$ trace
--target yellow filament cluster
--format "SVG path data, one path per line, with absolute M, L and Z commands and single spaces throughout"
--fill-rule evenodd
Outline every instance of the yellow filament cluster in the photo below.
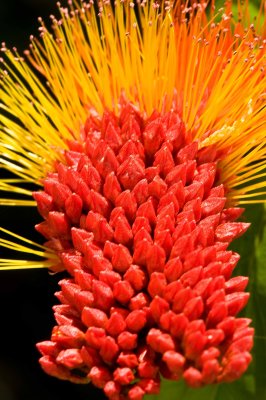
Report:
M 19 242 L 14 242 L 4 238 L 0 237 L 0 246 L 4 247 L 15 252 L 31 254 L 40 258 L 42 258 L 42 260 L 35 261 L 10 259 L 4 259 L 0 258 L 0 268 L 8 270 L 13 269 L 22 269 L 45 268 L 49 268 L 53 266 L 57 263 L 57 256 L 49 249 L 30 240 L 13 233 L 5 229 L 0 228 L 1 233 L 15 238 Z
M 215 10 L 215 0 L 208 7 L 205 1 L 140 1 L 117 0 L 113 6 L 109 1 L 97 2 L 97 8 L 90 2 L 69 2 L 69 8 L 60 7 L 60 21 L 52 17 L 52 31 L 48 30 L 41 19 L 40 38 L 32 38 L 30 48 L 22 58 L 15 50 L 11 51 L 2 46 L 3 55 L 0 88 L 0 166 L 16 175 L 18 179 L 0 180 L 0 190 L 10 193 L 12 198 L 0 198 L 0 204 L 33 206 L 35 202 L 22 196 L 31 196 L 31 192 L 25 188 L 25 183 L 33 183 L 41 186 L 43 178 L 54 169 L 54 163 L 61 158 L 69 140 L 82 140 L 82 128 L 86 119 L 91 112 L 103 113 L 106 108 L 118 113 L 121 99 L 132 102 L 144 116 L 148 116 L 156 109 L 163 112 L 175 108 L 180 112 L 187 129 L 202 147 L 214 145 L 228 154 L 221 162 L 221 181 L 227 186 L 229 203 L 238 204 L 266 202 L 265 176 L 266 142 L 265 113 L 266 95 L 265 74 L 266 62 L 265 15 L 266 1 L 262 0 L 260 13 L 255 28 L 248 16 L 248 1 L 238 2 L 240 21 L 236 23 L 232 15 L 232 3 L 228 1 L 223 9 Z

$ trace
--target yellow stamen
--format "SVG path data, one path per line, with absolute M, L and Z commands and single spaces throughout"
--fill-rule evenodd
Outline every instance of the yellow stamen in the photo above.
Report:
M 32 207 L 36 206 L 36 202 L 33 200 L 28 200 L 10 199 L 0 198 L 0 205 L 5 206 L 25 206 Z
M 3 179 L 1 180 L 0 181 L 0 191 L 19 194 L 23 196 L 27 196 L 31 198 L 31 200 L 21 198 L 21 199 L 0 198 L 0 205 L 21 206 L 36 206 L 36 202 L 32 199 L 32 191 L 19 186 L 18 185 L 29 183 L 24 179 Z
M 23 58 L 16 52 L 2 48 L 4 55 L 0 93 L 2 113 L 0 117 L 0 166 L 16 175 L 18 180 L 0 180 L 0 190 L 21 196 L 16 199 L 0 199 L 0 205 L 14 205 L 33 206 L 35 201 L 21 198 L 32 194 L 20 184 L 31 183 L 41 186 L 48 172 L 53 172 L 56 161 L 61 160 L 70 140 L 74 139 L 82 143 L 82 129 L 89 114 L 95 111 L 101 115 L 106 108 L 118 113 L 121 97 L 137 106 L 144 116 L 149 115 L 156 109 L 165 112 L 175 106 L 180 113 L 187 129 L 198 142 L 201 148 L 215 144 L 216 148 L 228 154 L 219 163 L 221 179 L 228 191 L 228 201 L 234 205 L 239 204 L 266 202 L 264 162 L 266 158 L 265 111 L 266 99 L 265 81 L 266 50 L 263 0 L 257 26 L 250 25 L 247 3 L 238 2 L 238 8 L 243 20 L 235 23 L 231 16 L 232 4 L 227 2 L 224 10 L 212 13 L 208 22 L 204 1 L 192 4 L 196 7 L 188 8 L 188 1 L 177 0 L 173 8 L 163 1 L 160 7 L 153 1 L 133 6 L 130 1 L 116 2 L 115 11 L 106 1 L 97 16 L 95 7 L 86 3 L 74 3 L 69 10 L 60 7 L 60 22 L 53 18 L 52 35 L 41 20 L 41 38 L 31 38 L 30 49 Z M 27 246 L 16 245 L 9 241 L 1 240 L 1 244 L 16 250 L 32 252 Z M 34 255 L 47 254 L 44 250 L 35 250 Z M 47 83 L 42 83 L 41 74 Z
M 8 230 L 1 227 L 0 228 L 0 232 L 2 232 L 19 240 L 32 246 L 34 246 L 30 248 L 21 244 L 14 243 L 8 240 L 0 238 L 0 246 L 6 247 L 7 248 L 11 248 L 16 251 L 28 252 L 30 250 L 31 254 L 35 254 L 41 257 L 48 255 L 52 258 L 57 258 L 57 256 L 49 249 L 44 246 L 37 243 L 31 240 L 27 239 Z M 38 250 L 34 249 L 35 246 L 37 248 L 41 250 Z
M 24 260 L 18 259 L 20 260 L 6 259 L 0 259 L 0 268 L 6 270 L 18 270 L 38 269 L 43 268 L 48 269 L 46 268 L 50 268 L 55 264 L 52 262 L 47 260 L 39 261 L 32 261 Z

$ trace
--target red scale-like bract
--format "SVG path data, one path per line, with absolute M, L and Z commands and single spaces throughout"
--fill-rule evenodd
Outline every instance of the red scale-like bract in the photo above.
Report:
M 249 280 L 245 277 L 230 278 L 240 256 L 227 249 L 229 243 L 248 228 L 248 224 L 234 221 L 240 216 L 242 208 L 225 208 L 226 199 L 224 185 L 218 185 L 217 161 L 220 156 L 214 147 L 198 150 L 198 145 L 186 131 L 177 112 L 155 113 L 145 120 L 130 104 L 122 106 L 119 117 L 108 111 L 102 117 L 90 116 L 86 122 L 80 143 L 68 143 L 70 150 L 65 152 L 65 162 L 56 164 L 56 172 L 48 175 L 44 181 L 44 192 L 33 193 L 44 221 L 36 227 L 48 240 L 46 244 L 56 251 L 61 261 L 54 270 L 66 269 L 71 276 L 60 281 L 61 291 L 56 294 L 61 304 L 54 307 L 56 322 L 50 341 L 39 343 L 38 348 L 42 354 L 41 365 L 48 374 L 77 383 L 91 382 L 103 390 L 110 400 L 122 399 L 139 400 L 146 394 L 158 393 L 160 386 L 160 375 L 175 381 L 183 377 L 189 386 L 195 387 L 239 378 L 248 367 L 253 339 L 253 329 L 249 327 L 250 320 L 235 316 L 245 306 L 249 296 L 244 290 Z

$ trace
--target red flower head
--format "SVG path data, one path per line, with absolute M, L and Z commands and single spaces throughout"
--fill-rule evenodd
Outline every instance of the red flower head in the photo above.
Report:
M 204 3 L 194 2 L 189 8 L 179 0 L 175 5 L 125 1 L 112 7 L 106 2 L 97 9 L 90 4 L 61 10 L 61 21 L 53 21 L 54 39 L 42 23 L 42 41 L 32 39 L 31 52 L 27 54 L 31 63 L 48 81 L 48 90 L 42 85 L 27 63 L 7 51 L 9 73 L 1 89 L 5 108 L 21 122 L 4 117 L 2 164 L 28 182 L 38 180 L 43 189 L 32 193 L 43 221 L 35 227 L 46 239 L 44 255 L 49 258 L 44 263 L 54 271 L 66 270 L 68 274 L 59 282 L 60 291 L 55 293 L 60 303 L 54 307 L 56 323 L 50 340 L 38 344 L 41 366 L 50 375 L 77 383 L 91 382 L 103 390 L 109 399 L 140 400 L 146 394 L 157 394 L 160 389 L 160 376 L 176 381 L 182 378 L 192 387 L 235 380 L 245 372 L 251 360 L 253 333 L 249 319 L 236 316 L 248 302 L 247 277 L 232 275 L 240 256 L 228 249 L 230 242 L 245 232 L 250 224 L 236 221 L 244 210 L 236 206 L 260 195 L 265 183 L 258 181 L 265 160 L 264 75 L 265 40 L 254 32 L 253 26 L 244 31 L 244 22 L 236 23 L 233 32 L 231 9 L 228 4 L 219 22 L 207 22 Z M 2 180 L 1 187 L 14 191 L 11 183 Z M 26 189 L 16 188 L 19 193 L 27 195 Z

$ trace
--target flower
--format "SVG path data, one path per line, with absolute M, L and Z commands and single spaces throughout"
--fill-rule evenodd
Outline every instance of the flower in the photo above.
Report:
M 233 381 L 243 374 L 250 363 L 254 332 L 249 319 L 237 317 L 249 299 L 245 290 L 249 278 L 232 275 L 240 256 L 228 249 L 228 244 L 247 230 L 249 223 L 236 222 L 244 210 L 237 205 L 265 201 L 264 161 L 266 156 L 265 135 L 265 42 L 263 30 L 259 33 L 253 25 L 245 26 L 247 16 L 240 7 L 240 22 L 233 23 L 230 3 L 216 15 L 213 8 L 208 21 L 205 3 L 192 2 L 191 8 L 184 2 L 134 2 L 122 1 L 112 6 L 109 2 L 72 4 L 67 9 L 60 6 L 61 20 L 52 17 L 54 34 L 50 34 L 41 20 L 41 40 L 32 38 L 26 61 L 16 53 L 2 48 L 5 56 L 1 89 L 2 104 L 1 165 L 18 176 L 16 180 L 1 180 L 0 189 L 21 195 L 32 195 L 23 185 L 30 183 L 38 184 L 41 189 L 32 193 L 34 200 L 2 199 L 3 204 L 36 205 L 44 221 L 35 227 L 46 239 L 45 247 L 36 244 L 2 229 L 27 244 L 17 244 L 2 238 L 1 245 L 45 257 L 41 262 L 1 260 L 2 267 L 45 266 L 56 272 L 66 270 L 69 275 L 59 282 L 60 290 L 56 295 L 60 303 L 54 307 L 56 323 L 50 340 L 38 343 L 41 367 L 50 375 L 77 383 L 91 382 L 103 390 L 109 399 L 142 399 L 145 394 L 157 394 L 160 389 L 160 376 L 174 380 L 184 379 L 189 386 L 198 387 L 206 384 Z

